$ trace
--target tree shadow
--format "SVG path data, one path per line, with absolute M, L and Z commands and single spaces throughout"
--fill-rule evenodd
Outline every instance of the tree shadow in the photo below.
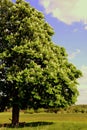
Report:
M 52 122 L 32 122 L 30 123 L 25 123 L 25 126 L 28 127 L 28 126 L 31 127 L 43 126 L 48 125 L 52 125 L 54 123 Z
M 18 128 L 27 127 L 32 127 L 43 126 L 55 124 L 52 122 L 47 122 L 41 121 L 43 122 L 31 122 L 27 123 L 25 122 L 21 122 L 18 124 L 20 125 L 14 126 Z M 0 124 L 0 128 L 1 127 L 13 128 L 12 124 L 8 123 L 3 123 L 5 124 Z

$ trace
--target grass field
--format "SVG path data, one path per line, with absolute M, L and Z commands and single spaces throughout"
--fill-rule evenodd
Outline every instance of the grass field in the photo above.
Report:
M 52 113 L 38 113 L 30 114 L 26 113 L 28 114 L 21 112 L 20 115 L 20 122 L 26 122 L 24 127 L 21 126 L 20 128 L 11 128 L 3 127 L 3 124 L 6 123 L 11 123 L 9 119 L 10 117 L 11 119 L 11 113 L 9 112 L 3 112 L 5 113 L 0 113 L 0 130 L 87 130 L 87 114 L 74 114 L 76 113 L 72 114 L 60 114 L 56 113 L 58 114 Z

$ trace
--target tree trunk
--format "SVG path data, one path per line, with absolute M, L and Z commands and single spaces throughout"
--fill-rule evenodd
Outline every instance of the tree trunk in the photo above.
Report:
M 19 108 L 18 104 L 14 104 L 12 110 L 12 125 L 13 127 L 17 127 L 19 124 Z

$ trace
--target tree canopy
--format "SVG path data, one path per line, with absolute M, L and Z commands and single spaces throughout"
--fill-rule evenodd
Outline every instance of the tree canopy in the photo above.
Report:
M 36 109 L 40 107 L 47 108 L 51 107 L 52 108 L 63 107 L 74 104 L 76 102 L 78 94 L 77 85 L 78 84 L 77 79 L 81 77 L 82 74 L 81 71 L 76 68 L 73 64 L 68 61 L 68 56 L 64 47 L 61 47 L 52 42 L 52 38 L 54 31 L 52 27 L 46 22 L 43 14 L 35 9 L 36 8 L 31 7 L 29 3 L 28 3 L 23 0 L 16 0 L 15 4 L 12 1 L 8 0 L 1 0 L 0 3 L 0 103 L 2 107 L 3 105 L 3 100 L 5 101 L 5 105 L 4 107 L 0 108 L 4 110 L 6 105 L 8 107 L 13 107 L 13 111 L 12 122 L 15 125 L 18 121 L 15 116 L 15 120 L 14 118 L 14 112 L 15 107 L 17 112 L 17 108 L 18 108 L 18 112 L 19 114 L 19 109 L 23 109 L 28 107 Z

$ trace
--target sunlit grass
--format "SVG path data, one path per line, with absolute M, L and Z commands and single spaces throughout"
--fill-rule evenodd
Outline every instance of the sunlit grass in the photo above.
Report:
M 6 123 L 10 123 L 12 122 L 8 119 L 10 118 L 11 120 L 11 113 L 9 112 L 3 112 L 5 113 L 0 113 L 0 124 L 2 124 L 2 127 L 1 125 L 0 130 L 26 130 L 30 129 L 28 130 L 87 130 L 87 114 L 80 114 L 82 113 L 76 114 L 77 113 L 71 114 L 62 114 L 56 113 L 58 114 L 52 113 L 36 113 L 30 114 L 26 113 L 28 114 L 21 112 L 20 115 L 20 122 L 26 122 L 24 127 L 16 128 L 9 128 L 3 127 L 3 124 Z
M 87 122 L 87 114 L 80 114 L 82 113 L 78 114 L 72 114 L 74 113 L 70 114 L 61 114 L 57 113 L 59 114 L 51 113 L 41 113 L 27 114 L 21 113 L 20 116 L 20 121 L 32 122 L 33 120 L 33 122 L 36 121 L 34 122 L 39 121 L 44 121 L 57 122 L 61 121 L 68 122 L 73 122 L 71 121 L 76 122 Z

